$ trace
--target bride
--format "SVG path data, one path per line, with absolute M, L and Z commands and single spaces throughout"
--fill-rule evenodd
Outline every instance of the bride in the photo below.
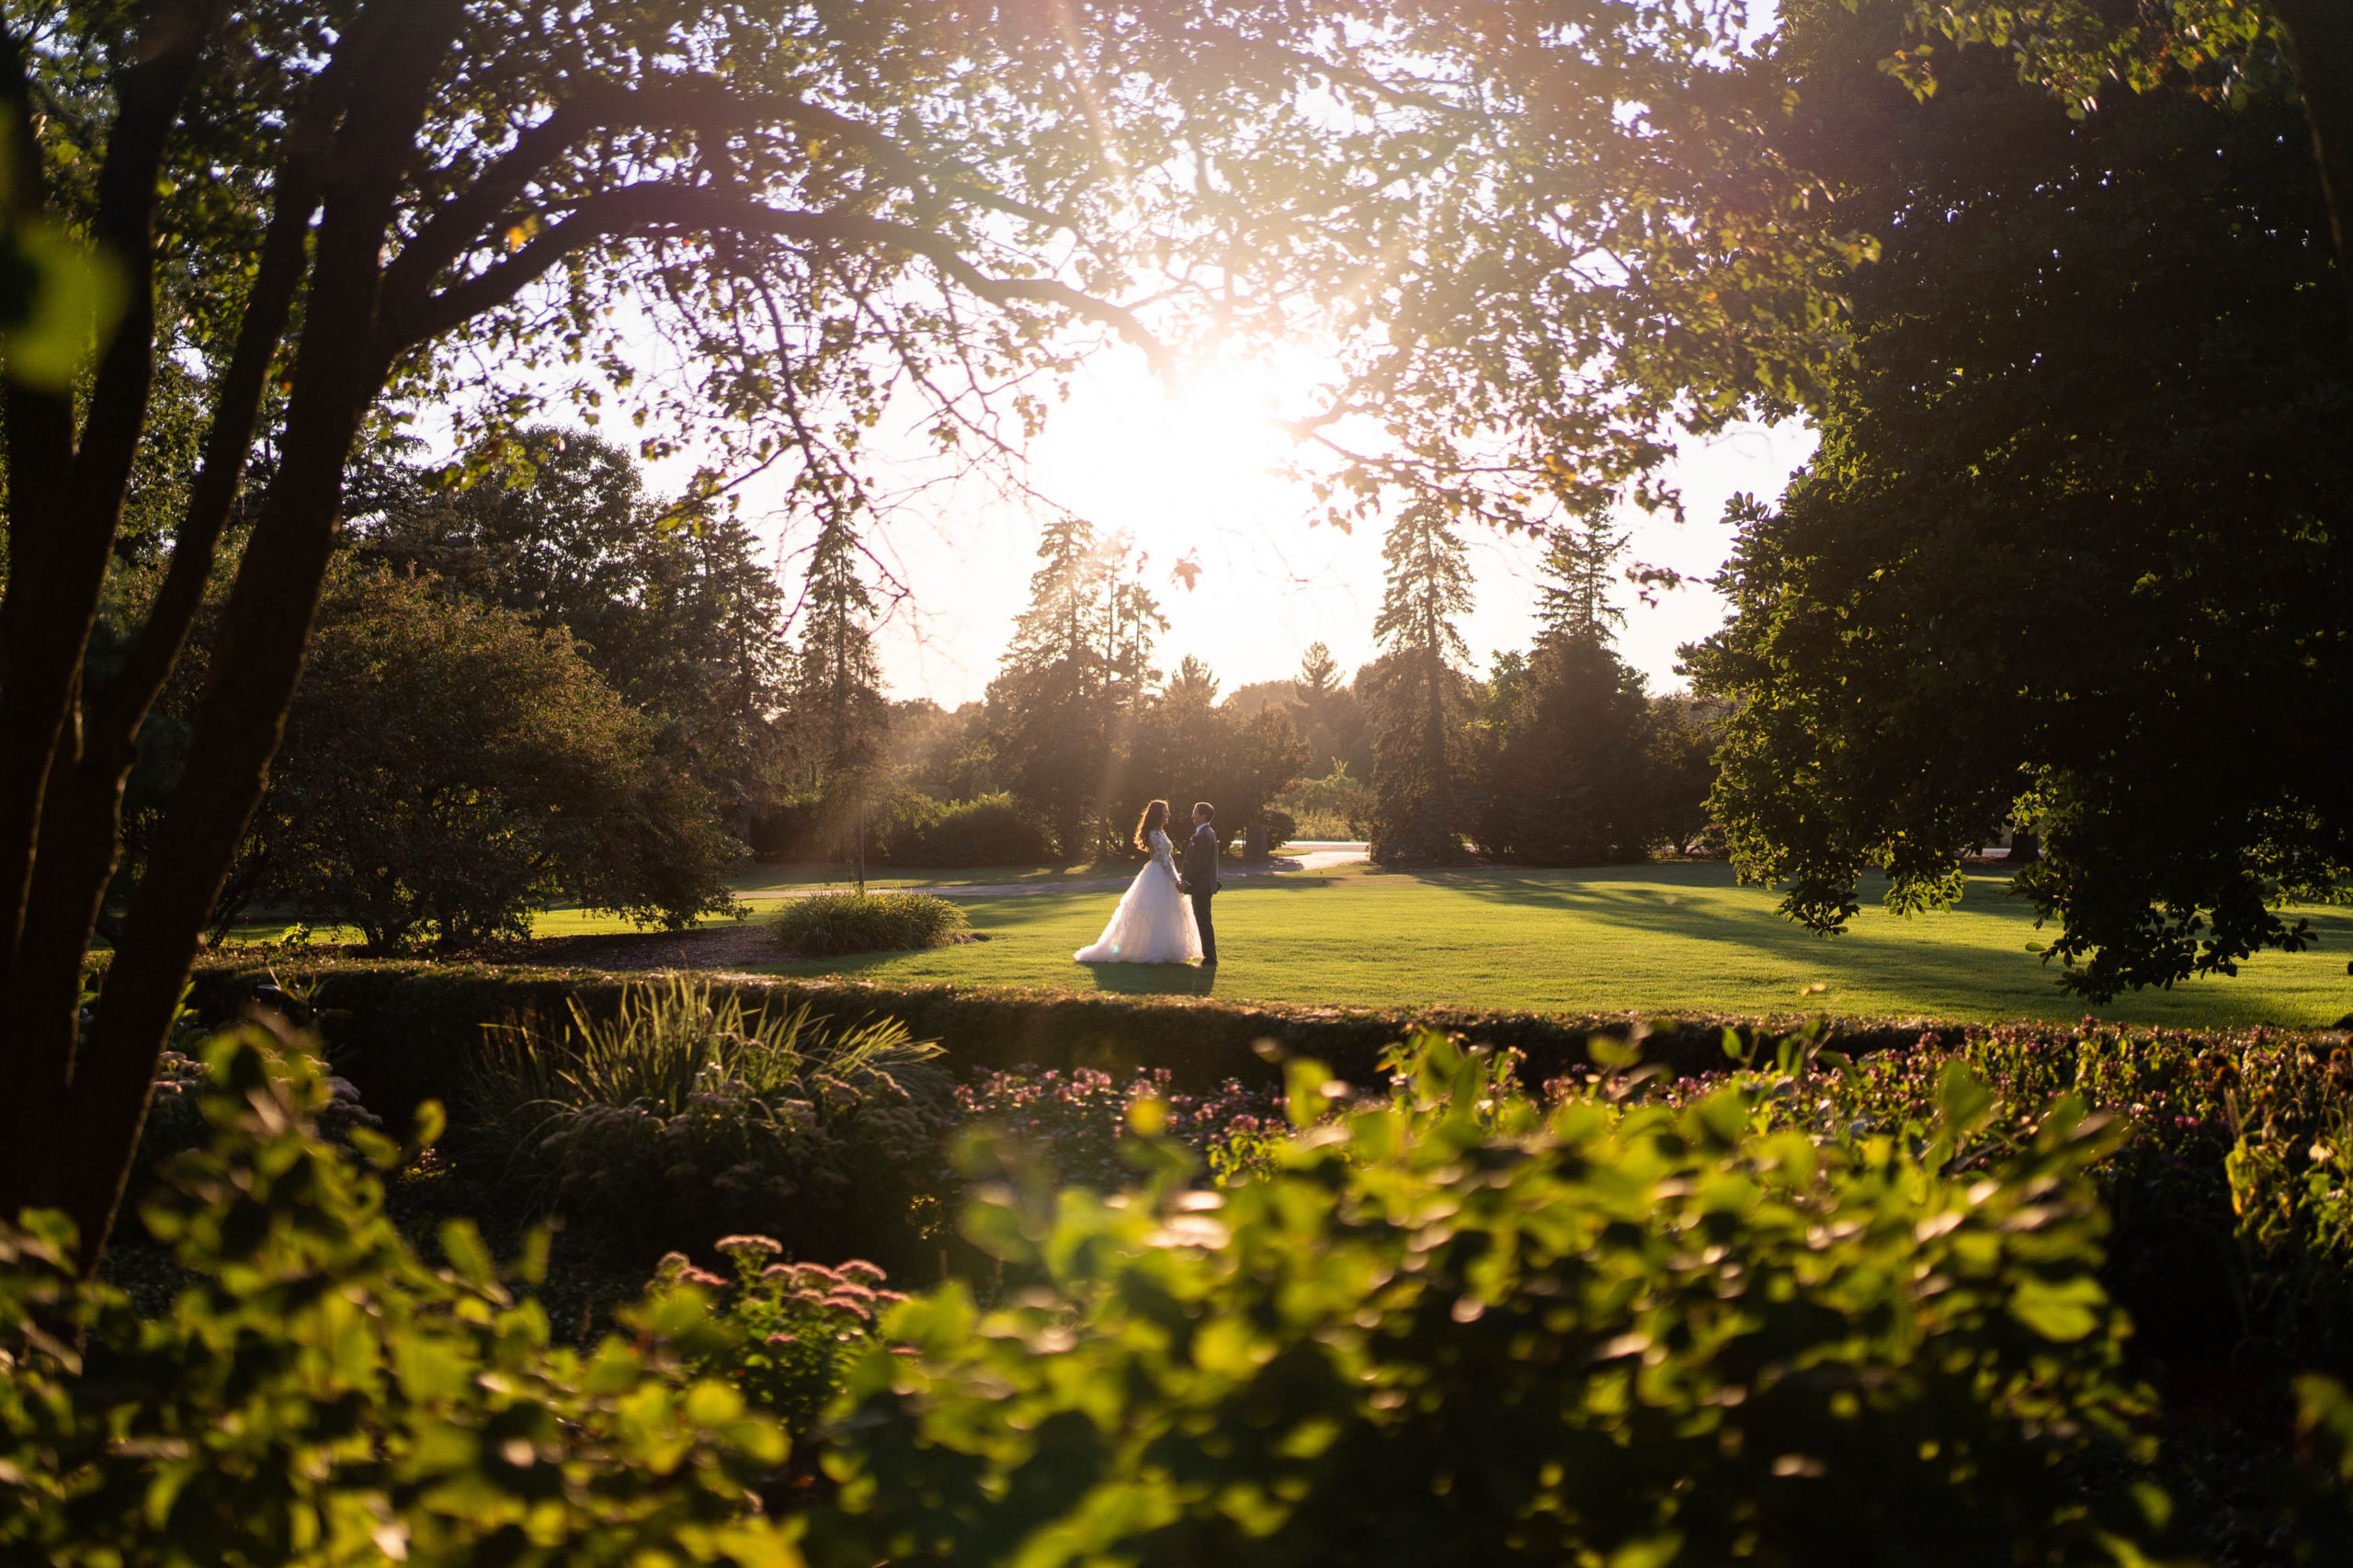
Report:
M 1152 857 L 1129 887 L 1097 941 L 1074 954 L 1077 962 L 1185 963 L 1203 956 L 1199 930 L 1190 902 L 1183 895 L 1173 862 L 1171 840 L 1163 830 L 1170 815 L 1167 801 L 1155 799 L 1147 806 L 1138 825 L 1135 843 Z

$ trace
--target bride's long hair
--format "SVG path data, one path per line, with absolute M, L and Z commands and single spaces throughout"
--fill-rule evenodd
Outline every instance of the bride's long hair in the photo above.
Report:
M 1165 800 L 1153 800 L 1144 810 L 1136 829 L 1134 840 L 1136 848 L 1149 855 L 1152 851 L 1148 837 L 1151 833 L 1164 826 L 1168 819 L 1170 808 Z

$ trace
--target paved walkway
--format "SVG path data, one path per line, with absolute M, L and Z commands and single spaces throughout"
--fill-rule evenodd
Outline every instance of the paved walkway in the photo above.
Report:
M 1221 869 L 1221 881 L 1288 873 L 1320 871 L 1368 861 L 1367 846 L 1361 843 L 1319 841 L 1288 846 L 1263 868 L 1231 863 Z M 940 883 L 904 884 L 885 891 L 923 892 L 944 898 L 1021 896 L 1048 893 L 1104 891 L 1125 888 L 1133 879 L 1133 872 L 1118 875 L 1036 883 L 981 884 Z M 789 890 L 757 896 L 804 897 L 842 891 L 840 884 Z
M 709 926 L 684 932 L 615 933 L 545 938 L 512 945 L 508 956 L 535 963 L 608 970 L 674 968 L 716 971 L 751 969 L 776 962 L 780 957 L 765 922 L 756 919 Z M 1223 867 L 1224 881 L 1327 869 L 1367 860 L 1365 845 L 1326 842 L 1292 845 L 1264 868 Z M 1122 889 L 1133 881 L 1132 874 L 1040 884 L 941 885 L 890 890 L 926 892 L 943 897 L 983 897 Z M 841 891 L 840 887 L 791 889 L 781 896 L 801 897 Z

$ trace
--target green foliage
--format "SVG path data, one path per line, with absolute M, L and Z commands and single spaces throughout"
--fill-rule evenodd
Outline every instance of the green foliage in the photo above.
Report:
M 1645 859 L 1663 797 L 1650 757 L 1654 714 L 1641 676 L 1598 637 L 1553 633 L 1543 636 L 1522 663 L 1515 654 L 1503 658 L 1470 733 L 1468 775 L 1479 800 L 1469 824 L 1472 841 L 1483 856 L 1509 864 L 1577 866 L 1632 863 Z
M 1073 517 L 1050 520 L 1041 535 L 1029 605 L 1018 619 L 987 698 L 988 730 L 1003 776 L 1018 798 L 1051 827 L 1064 859 L 1087 859 L 1126 837 L 1115 818 L 1120 804 L 1099 799 L 1122 718 L 1136 714 L 1160 673 L 1152 664 L 1154 637 L 1168 625 L 1154 596 L 1142 585 L 1141 558 L 1131 561 L 1132 541 L 1125 533 L 1099 539 L 1091 526 Z
M 2086 1507 L 2086 1467 L 2143 1455 L 2147 1399 L 2120 1371 L 2126 1324 L 2097 1281 L 2103 1223 L 2085 1169 L 2114 1146 L 2115 1130 L 2072 1101 L 2053 1106 L 2030 1145 L 1994 1166 L 1949 1168 L 1986 1095 L 1969 1078 L 1947 1085 L 1955 1119 L 1925 1146 L 1883 1134 L 1826 1142 L 1773 1129 L 1768 1085 L 1727 1086 L 1677 1112 L 1589 1093 L 1547 1108 L 1514 1092 L 1493 1061 L 1426 1037 L 1401 1062 L 1397 1094 L 1290 1141 L 1274 1171 L 1214 1193 L 1188 1188 L 1186 1158 L 1163 1143 L 1141 1145 L 1145 1185 L 1110 1199 L 1009 1185 L 983 1190 L 966 1229 L 1029 1284 L 985 1312 L 955 1283 L 892 1312 L 884 1325 L 911 1353 L 866 1355 L 844 1396 L 839 1506 L 812 1531 L 821 1562 L 1119 1560 L 1134 1563 L 1896 1562 L 1935 1563 L 2132 1562 L 2149 1529 L 2134 1506 Z M 1335 1085 L 1303 1062 L 1290 1072 L 1295 1123 L 1319 1117 Z
M 2071 1094 L 2129 1122 L 2131 1136 L 2094 1173 L 2117 1225 L 2109 1278 L 2152 1353 L 2178 1361 L 2228 1360 L 2248 1373 L 2318 1369 L 2353 1378 L 2353 1212 L 2345 1165 L 2353 1120 L 2353 1061 L 2342 1045 L 2264 1029 L 2221 1037 L 2110 1029 L 2087 1023 L 2069 1031 L 2013 1028 L 1969 1030 L 1951 1041 L 1929 1034 L 1914 1051 L 1862 1057 L 1848 1073 L 1815 1081 L 1809 1099 L 1817 1133 L 1862 1123 L 1890 1130 L 1933 1116 L 1938 1075 L 1956 1062 L 1984 1074 L 1997 1095 L 2001 1112 L 1977 1131 L 1979 1153 L 2000 1158 L 2032 1141 L 2036 1108 L 2051 1096 Z
M 1295 836 L 1306 840 L 1351 840 L 1363 836 L 1374 802 L 1371 790 L 1340 761 L 1328 775 L 1298 780 L 1280 797 L 1277 808 L 1295 819 Z
M 1311 752 L 1307 772 L 1323 777 L 1346 769 L 1360 781 L 1370 777 L 1371 758 L 1365 710 L 1351 682 L 1346 679 L 1325 643 L 1311 643 L 1303 656 L 1300 675 L 1293 683 L 1293 720 Z M 1361 829 L 1339 836 L 1360 836 Z
M 625 990 L 613 1015 L 593 1016 L 575 1004 L 561 1034 L 527 1017 L 491 1030 L 466 1079 L 465 1128 L 475 1157 L 501 1163 L 541 1211 L 558 1211 L 632 1256 L 650 1257 L 671 1247 L 702 1247 L 727 1232 L 778 1228 L 798 1255 L 839 1257 L 859 1248 L 906 1243 L 915 1199 L 927 1192 L 946 1128 L 948 1084 L 928 1063 L 939 1053 L 892 1019 L 837 1028 L 802 1006 L 745 1008 L 740 995 L 685 979 Z
M 878 839 L 877 862 L 904 867 L 944 868 L 1036 865 L 1050 858 L 1050 846 L 1035 819 L 1008 793 L 999 792 L 970 800 L 941 802 L 922 795 L 906 795 Z
M 769 926 L 779 944 L 801 956 L 823 957 L 936 947 L 956 939 L 968 925 L 965 914 L 954 902 L 926 894 L 904 892 L 824 893 L 788 899 L 771 918 Z
M 363 561 L 431 574 L 433 590 L 517 611 L 543 629 L 563 628 L 604 681 L 658 724 L 665 755 L 683 763 L 706 785 L 756 794 L 781 760 L 782 739 L 773 721 L 786 685 L 780 591 L 749 528 L 731 513 L 648 496 L 638 467 L 627 450 L 585 430 L 534 426 L 508 437 L 499 465 L 460 486 L 436 471 L 392 463 L 363 467 L 353 478 L 354 552 Z
M 2219 971 L 2266 948 L 2298 949 L 2311 934 L 2279 901 L 2334 894 L 2352 867 L 2352 654 L 2336 609 L 2353 592 L 2353 536 L 2338 523 L 2353 470 L 2338 436 L 2353 396 L 2353 360 L 2307 129 L 2293 104 L 2234 100 L 2228 108 L 2170 94 L 2125 99 L 2072 125 L 1986 51 L 1938 67 L 1944 89 L 1919 104 L 1877 69 L 1898 40 L 1889 11 L 1824 3 L 1792 9 L 1785 46 L 1802 89 L 1790 153 L 1836 190 L 1840 223 L 1862 220 L 1889 235 L 1881 264 L 1855 277 L 1856 352 L 1820 415 L 1822 448 L 1775 507 L 1736 507 L 1743 532 L 1721 581 L 1733 619 L 1688 660 L 1699 689 L 1731 704 L 1715 804 L 1745 875 L 1788 885 L 1787 912 L 1819 930 L 1845 925 L 1866 868 L 1884 869 L 1898 910 L 1943 903 L 1957 890 L 1956 858 L 2013 821 L 2041 835 L 2043 856 L 2018 882 L 2059 933 L 2047 949 L 2065 984 L 2093 998 Z
M 352 568 L 333 580 L 240 874 L 243 898 L 277 902 L 309 922 L 356 926 L 378 952 L 429 937 L 445 949 L 529 934 L 534 909 L 559 895 L 675 928 L 733 903 L 720 879 L 742 853 L 722 823 L 716 800 L 664 756 L 652 724 L 601 680 L 563 630 L 540 631 L 520 613 L 444 597 L 431 580 Z M 185 662 L 176 703 L 192 702 L 206 663 L 199 653 Z
M 1266 826 L 1279 842 L 1273 803 L 1304 770 L 1309 756 L 1288 710 L 1269 704 L 1250 714 L 1215 700 L 1216 679 L 1207 666 L 1188 656 L 1194 678 L 1173 680 L 1158 699 L 1148 704 L 1127 729 L 1124 753 L 1116 756 L 1127 785 L 1105 802 L 1124 834 L 1122 853 L 1133 853 L 1133 831 L 1149 800 L 1165 798 L 1173 810 L 1168 830 L 1180 862 L 1191 830 L 1188 813 L 1192 802 L 1207 801 L 1218 809 L 1214 825 L 1222 845 L 1241 839 L 1251 825 Z
M 733 1331 L 707 1359 L 692 1368 L 696 1374 L 726 1380 L 748 1400 L 776 1415 L 796 1439 L 808 1431 L 840 1391 L 850 1365 L 863 1351 L 878 1346 L 875 1330 L 880 1312 L 906 1297 L 882 1288 L 885 1273 L 874 1264 L 854 1258 L 836 1267 L 784 1261 L 781 1244 L 760 1234 L 722 1237 L 713 1247 L 732 1264 L 733 1279 L 695 1267 L 682 1253 L 662 1258 L 655 1287 L 666 1290 L 691 1284 L 710 1293 L 716 1314 Z
M 630 1317 L 632 1339 L 608 1338 L 585 1354 L 551 1347 L 546 1316 L 503 1278 L 471 1226 L 452 1221 L 440 1239 L 447 1265 L 426 1267 L 384 1218 L 381 1177 L 317 1136 L 312 1119 L 330 1103 L 326 1085 L 304 1055 L 250 1028 L 215 1041 L 201 1099 L 215 1133 L 208 1149 L 182 1155 L 142 1218 L 188 1278 L 167 1312 L 141 1318 L 114 1289 L 75 1279 L 70 1224 L 38 1211 L 0 1234 L 0 1556 L 60 1564 L 210 1565 L 719 1562 L 781 1568 L 797 1561 L 789 1531 L 757 1514 L 746 1495 L 785 1459 L 784 1435 L 725 1382 L 690 1381 L 686 1366 L 718 1358 L 730 1335 L 694 1290 L 652 1294 Z M 395 1145 L 371 1135 L 358 1145 L 377 1171 L 401 1157 Z
M 1390 527 L 1384 542 L 1385 588 L 1374 630 L 1385 654 L 1358 683 L 1375 740 L 1371 783 L 1376 800 L 1368 834 L 1371 858 L 1383 866 L 1448 865 L 1463 858 L 1461 836 L 1466 802 L 1460 775 L 1471 688 L 1459 665 L 1470 656 L 1456 622 L 1472 605 L 1472 581 L 1465 547 L 1454 528 L 1453 509 L 1427 498 L 1405 507 Z

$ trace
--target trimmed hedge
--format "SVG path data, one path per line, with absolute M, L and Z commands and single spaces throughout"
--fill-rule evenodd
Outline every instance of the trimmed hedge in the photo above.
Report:
M 1050 1070 L 1165 1068 L 1176 1089 L 1209 1094 L 1232 1078 L 1246 1085 L 1279 1085 L 1279 1055 L 1312 1054 L 1351 1083 L 1375 1083 L 1382 1051 L 1425 1026 L 1526 1054 L 1532 1082 L 1587 1064 L 1586 1040 L 1645 1029 L 1644 1056 L 1681 1075 L 1723 1067 L 1726 1028 L 1748 1041 L 1775 1039 L 1802 1027 L 1804 1019 L 1496 1013 L 1441 1008 L 1411 1011 L 1000 988 L 892 987 L 847 979 L 713 977 L 746 1001 L 803 1004 L 850 1026 L 875 1017 L 898 1018 L 919 1039 L 939 1040 L 959 1077 L 1029 1064 Z M 456 1100 L 483 1026 L 522 1016 L 560 1023 L 574 1000 L 593 1017 L 611 1014 L 624 988 L 654 976 L 482 963 L 303 957 L 245 958 L 233 952 L 203 960 L 194 976 L 194 1001 L 208 1024 L 234 1017 L 258 985 L 277 983 L 310 999 L 338 1066 L 392 1127 L 403 1127 L 421 1099 Z M 1835 1020 L 1829 1035 L 1848 1054 L 1913 1047 L 1929 1025 L 1894 1020 Z
M 1211 998 L 949 986 L 893 987 L 847 979 L 739 977 L 713 978 L 746 1001 L 810 1006 L 848 1026 L 882 1017 L 901 1020 L 918 1039 L 939 1040 L 960 1078 L 1027 1065 L 1060 1071 L 1165 1069 L 1179 1092 L 1212 1094 L 1229 1080 L 1272 1088 L 1282 1081 L 1274 1055 L 1312 1055 L 1354 1084 L 1377 1082 L 1381 1052 L 1424 1025 L 1525 1055 L 1530 1083 L 1588 1065 L 1587 1039 L 1645 1030 L 1643 1056 L 1681 1077 L 1724 1068 L 1723 1031 L 1733 1029 L 1745 1046 L 1775 1040 L 1805 1026 L 1799 1016 L 1745 1018 L 1704 1016 L 1548 1015 L 1431 1008 L 1417 1011 L 1233 1002 Z M 236 1017 L 258 984 L 281 983 L 312 999 L 339 1069 L 397 1129 L 424 1097 L 455 1101 L 483 1025 L 531 1015 L 559 1025 L 574 999 L 593 1017 L 612 1014 L 625 987 L 655 976 L 489 963 L 285 955 L 242 956 L 233 951 L 202 960 L 194 977 L 196 1005 L 208 1024 Z M 1911 1051 L 1940 1029 L 1946 1041 L 1989 1032 L 1917 1019 L 1829 1019 L 1823 1040 L 1848 1055 Z M 2251 1040 L 2308 1042 L 2325 1056 L 2342 1033 L 2268 1030 L 2252 1034 L 2165 1032 L 2174 1042 L 2236 1050 Z M 2063 1040 L 2075 1026 L 2028 1024 L 2005 1028 Z

